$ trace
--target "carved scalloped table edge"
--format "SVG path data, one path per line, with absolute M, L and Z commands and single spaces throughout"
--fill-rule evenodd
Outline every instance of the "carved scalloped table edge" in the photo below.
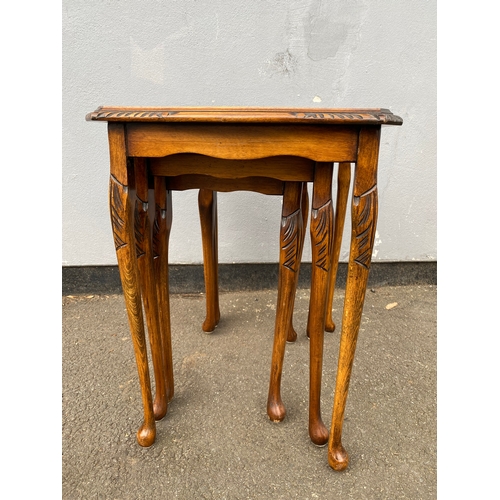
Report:
M 394 115 L 389 109 L 381 108 L 357 109 L 319 109 L 283 108 L 255 108 L 207 107 L 162 108 L 114 107 L 101 106 L 93 112 L 86 115 L 86 121 L 133 121 L 156 122 L 160 121 L 169 122 L 187 122 L 191 121 L 204 122 L 249 122 L 260 123 L 264 122 L 293 123 L 301 122 L 330 123 L 353 123 L 377 125 L 402 125 L 403 121 L 401 117 Z

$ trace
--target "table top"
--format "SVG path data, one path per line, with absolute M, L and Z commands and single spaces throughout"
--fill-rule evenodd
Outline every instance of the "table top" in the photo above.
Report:
M 124 107 L 102 106 L 85 116 L 87 121 L 146 122 L 202 122 L 255 123 L 306 123 L 329 124 L 382 125 L 402 125 L 403 119 L 393 114 L 390 110 L 382 108 L 345 109 L 327 108 L 281 108 L 259 107 Z

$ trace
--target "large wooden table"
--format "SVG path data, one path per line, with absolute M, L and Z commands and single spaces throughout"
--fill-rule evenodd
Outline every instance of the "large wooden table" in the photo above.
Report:
M 163 418 L 174 393 L 168 282 L 168 240 L 172 219 L 171 190 L 199 189 L 207 295 L 207 317 L 203 326 L 208 331 L 214 328 L 219 318 L 217 295 L 217 248 L 216 191 L 247 190 L 284 197 L 280 229 L 279 284 L 267 411 L 271 421 L 281 421 L 286 415 L 280 392 L 280 385 L 286 339 L 294 334 L 290 329 L 308 207 L 306 183 L 313 182 L 310 229 L 312 246 L 312 273 L 307 333 L 310 339 L 309 435 L 316 445 L 328 444 L 328 459 L 332 469 L 343 470 L 348 466 L 348 456 L 341 442 L 342 424 L 372 255 L 377 215 L 377 171 L 381 125 L 402 125 L 402 119 L 385 109 L 182 108 L 162 108 L 100 107 L 85 119 L 108 122 L 110 165 L 109 205 L 117 257 L 139 376 L 144 410 L 144 421 L 137 434 L 140 446 L 151 446 L 156 436 L 155 420 Z M 352 229 L 337 375 L 330 433 L 322 421 L 320 406 L 324 329 L 332 331 L 331 306 L 351 176 L 351 162 L 354 166 L 351 209 Z M 152 396 L 143 317 L 143 304 L 149 336 L 156 386 L 155 400 Z M 338 163 L 338 187 L 335 218 L 332 198 L 332 175 Z M 151 205 L 156 215 L 150 219 Z

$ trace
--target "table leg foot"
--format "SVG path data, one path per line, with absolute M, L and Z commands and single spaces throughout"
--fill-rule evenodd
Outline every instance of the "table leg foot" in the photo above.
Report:
M 293 324 L 291 324 L 289 328 L 287 333 L 287 337 L 286 342 L 289 343 L 294 343 L 297 339 L 297 334 L 293 326 Z
M 336 326 L 332 319 L 330 317 L 325 323 L 325 331 L 331 333 L 333 333 L 335 330 Z
M 278 401 L 272 400 L 267 402 L 267 412 L 269 419 L 273 422 L 280 422 L 284 419 L 286 415 L 286 411 L 285 407 L 281 399 Z
M 317 446 L 321 447 L 325 446 L 328 442 L 329 436 L 329 431 L 320 418 L 314 422 L 314 423 L 310 425 L 309 429 L 309 433 L 311 441 Z
M 338 444 L 335 448 L 329 448 L 328 453 L 328 461 L 331 468 L 337 471 L 341 471 L 345 470 L 348 466 L 349 462 L 349 457 L 346 451 L 343 447 L 342 444 Z
M 156 428 L 150 426 L 145 423 L 141 427 L 138 431 L 136 435 L 137 441 L 140 446 L 145 447 L 150 447 L 155 442 L 156 434 Z

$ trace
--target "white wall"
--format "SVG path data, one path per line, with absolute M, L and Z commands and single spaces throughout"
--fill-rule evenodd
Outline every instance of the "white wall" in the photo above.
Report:
M 404 119 L 403 127 L 383 127 L 379 166 L 379 218 L 374 261 L 416 261 L 437 260 L 436 245 L 436 2 L 423 0 L 298 0 L 292 1 L 164 0 L 63 0 L 63 266 L 116 264 L 108 211 L 109 164 L 106 123 L 85 122 L 85 114 L 101 105 L 132 106 L 183 106 L 386 107 Z M 277 262 L 281 199 L 252 193 L 219 193 L 219 262 Z M 169 258 L 172 263 L 202 263 L 201 241 L 197 208 L 197 191 L 174 192 L 174 217 Z M 304 261 L 311 261 L 308 239 L 304 252 Z M 348 260 L 348 246 L 344 244 L 341 259 Z M 346 222 L 346 236 L 351 227 Z

